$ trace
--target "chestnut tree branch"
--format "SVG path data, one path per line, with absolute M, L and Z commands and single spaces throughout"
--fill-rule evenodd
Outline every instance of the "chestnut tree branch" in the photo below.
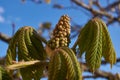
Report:
M 105 6 L 104 10 L 108 10 L 120 4 L 120 0 L 115 2 L 111 4 L 109 4 L 106 8 Z
M 11 37 L 8 36 L 0 32 L 0 40 L 5 41 L 3 42 L 9 43 L 9 42 L 11 38 Z M 40 36 L 38 37 L 46 44 L 47 44 L 47 40 L 44 38 Z
M 11 38 L 11 37 L 8 36 L 0 32 L 0 40 L 5 41 L 3 42 L 9 43 L 9 42 Z
M 109 14 L 108 12 L 105 11 L 105 10 L 96 10 L 91 7 L 89 5 L 87 5 L 82 2 L 78 0 L 70 0 L 77 5 L 91 12 L 93 15 L 94 17 L 99 15 L 99 16 L 104 16 L 107 17 L 109 20 L 107 24 L 113 23 L 113 22 L 117 21 L 120 22 L 120 17 L 115 17 L 112 14 Z M 120 3 L 120 1 L 117 2 L 115 2 L 107 7 L 112 7 L 119 4 L 118 3 Z M 116 4 L 117 3 L 117 4 Z
M 120 78 L 118 75 L 120 74 L 113 74 L 109 72 L 107 72 L 100 70 L 96 70 L 93 74 L 92 76 L 86 75 L 88 76 L 83 76 L 83 78 L 105 78 L 109 80 L 119 80 Z M 82 63 L 80 63 L 81 67 L 84 72 L 90 72 L 91 74 L 91 72 L 87 66 L 86 64 Z

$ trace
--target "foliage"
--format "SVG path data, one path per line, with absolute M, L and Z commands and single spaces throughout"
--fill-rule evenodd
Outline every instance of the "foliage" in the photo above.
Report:
M 84 52 L 86 53 L 85 56 L 87 64 L 90 68 L 90 70 L 94 72 L 96 69 L 100 67 L 102 55 L 104 57 L 106 61 L 108 61 L 111 65 L 112 68 L 112 65 L 116 63 L 116 56 L 115 51 L 112 44 L 109 33 L 107 29 L 107 27 L 103 21 L 98 18 L 93 18 L 95 19 L 90 20 L 81 31 L 79 36 L 78 39 L 78 43 L 80 51 L 80 57 Z
M 26 26 L 23 27 L 18 30 L 11 40 L 7 51 L 6 63 L 7 67 L 8 70 L 12 70 L 16 69 L 20 70 L 21 75 L 23 80 L 30 80 L 34 79 L 35 80 L 39 80 L 43 75 L 43 70 L 44 72 L 47 65 L 42 63 L 43 62 L 49 63 L 48 66 L 48 79 L 51 80 L 82 80 L 82 71 L 78 60 L 76 56 L 76 52 L 69 48 L 70 38 L 70 19 L 67 15 L 63 15 L 58 22 L 58 23 L 53 31 L 52 37 L 51 38 L 44 47 L 43 44 L 43 40 L 32 27 Z M 112 66 L 116 61 L 116 57 L 115 53 L 110 37 L 109 33 L 106 26 L 104 22 L 98 18 L 93 18 L 93 19 L 89 21 L 81 31 L 76 42 L 79 47 L 80 53 L 79 52 L 80 57 L 85 52 L 86 62 L 91 71 L 93 72 L 100 67 L 102 55 L 104 57 L 106 61 L 108 61 L 111 65 Z M 25 64 L 21 65 L 17 65 L 20 63 L 18 62 L 23 62 Z M 33 61 L 33 63 L 29 64 L 30 63 L 28 63 L 26 62 Z M 39 61 L 34 63 L 35 59 Z M 17 62 L 19 63 L 14 63 L 12 62 Z M 76 48 L 76 46 L 73 47 Z
M 12 79 L 4 68 L 0 66 L 0 80 L 12 80 Z
M 53 56 L 52 54 L 51 57 L 49 67 L 49 73 L 48 80 L 65 80 L 67 75 L 67 80 L 82 80 L 80 66 L 78 62 L 74 52 L 70 49 L 67 47 L 62 47 L 57 49 L 53 52 Z
M 38 36 L 39 36 L 35 30 L 33 28 L 26 26 L 27 27 L 22 27 L 21 29 L 17 31 L 13 39 L 11 40 L 10 45 L 8 49 L 7 54 L 6 64 L 8 65 L 12 64 L 13 61 L 17 61 L 16 59 L 17 57 L 18 61 L 23 61 L 38 60 L 45 60 L 46 56 L 46 54 L 43 46 L 41 41 Z M 29 80 L 33 78 L 35 79 L 39 79 L 42 76 L 43 72 L 45 66 L 40 64 L 33 64 L 35 65 L 28 66 L 24 68 L 21 68 L 20 71 L 22 76 L 24 80 L 29 79 Z M 29 74 L 29 75 L 27 74 L 28 72 Z M 17 35 L 17 39 L 16 37 Z M 12 55 L 13 54 L 15 55 Z

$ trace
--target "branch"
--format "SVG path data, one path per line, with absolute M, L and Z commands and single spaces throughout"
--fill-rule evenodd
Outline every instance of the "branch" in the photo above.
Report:
M 72 1 L 77 4 L 77 5 L 82 7 L 83 8 L 91 12 L 95 15 L 102 15 L 107 17 L 111 19 L 113 18 L 113 16 L 104 11 L 101 11 L 95 10 L 92 8 L 81 2 L 77 0 L 70 0 Z
M 96 78 L 100 77 L 101 78 L 105 78 L 111 80 L 119 80 L 120 78 L 120 77 L 115 76 L 120 74 L 117 74 L 115 75 L 109 72 L 102 71 L 100 70 L 96 70 L 93 75 L 94 76 L 83 76 L 83 78 Z M 81 67 L 83 71 L 90 72 L 91 73 L 86 64 L 82 63 L 80 63 Z
M 81 2 L 78 0 L 70 0 L 73 2 L 77 5 L 80 6 L 85 9 L 89 11 L 95 16 L 100 15 L 100 16 L 104 16 L 108 18 L 109 18 L 110 21 L 108 22 L 111 23 L 113 22 L 116 21 L 120 22 L 120 17 L 113 17 L 112 15 L 105 11 L 101 10 L 96 10 L 89 6 L 88 6 L 82 2 Z M 111 6 L 115 5 L 117 2 L 115 4 L 111 4 Z M 119 2 L 120 4 L 120 1 Z
M 5 57 L 3 57 L 1 58 L 0 56 L 0 65 L 4 66 L 5 62 Z
M 0 33 L 0 40 L 5 41 L 3 42 L 9 43 L 9 42 L 11 38 L 11 37 L 8 36 L 2 33 Z M 45 43 L 46 45 L 47 43 L 46 39 L 42 38 L 44 37 L 39 36 L 39 39 Z
M 98 78 L 98 76 L 95 76 L 87 75 L 82 77 L 85 79 L 86 78 Z
M 111 4 L 109 4 L 106 8 L 105 6 L 104 10 L 109 10 L 109 9 L 114 7 L 120 4 L 120 0 L 115 2 Z
M 101 64 L 107 64 L 109 62 L 103 61 L 102 60 Z M 116 63 L 119 62 L 120 62 L 120 58 L 117 58 Z
M 14 64 L 7 66 L 6 65 L 6 69 L 13 70 L 22 68 L 30 66 L 37 64 L 46 65 L 44 66 L 48 65 L 48 62 L 46 61 L 32 60 L 34 61 L 27 61 L 23 62 L 25 61 L 17 62 Z
M 3 42 L 9 43 L 9 42 L 11 38 L 6 35 L 2 33 L 0 33 L 0 40 L 5 41 Z

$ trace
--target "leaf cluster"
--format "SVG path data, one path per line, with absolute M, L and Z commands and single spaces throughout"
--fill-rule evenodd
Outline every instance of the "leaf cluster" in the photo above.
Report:
M 22 77 L 23 80 L 39 80 L 43 75 L 44 70 L 45 72 L 46 66 L 43 62 L 50 63 L 47 65 L 48 69 L 48 80 L 82 80 L 82 73 L 79 62 L 75 54 L 77 54 L 73 50 L 69 48 L 70 38 L 70 19 L 67 15 L 63 15 L 60 19 L 53 32 L 53 37 L 46 43 L 46 47 L 44 48 L 41 37 L 33 28 L 29 26 L 25 26 L 19 29 L 16 33 L 11 40 L 7 51 L 6 62 L 7 69 L 12 70 L 14 71 L 8 71 L 10 72 L 14 72 L 15 69 L 18 69 L 18 73 L 20 73 Z M 100 67 L 101 62 L 101 58 L 104 57 L 106 61 L 110 63 L 112 68 L 113 63 L 114 65 L 116 61 L 116 56 L 114 48 L 111 41 L 109 33 L 107 27 L 103 21 L 101 19 L 97 18 L 93 18 L 83 27 L 79 35 L 76 43 L 75 44 L 77 43 L 78 46 L 80 51 L 79 55 L 82 56 L 84 52 L 85 54 L 85 56 L 86 62 L 91 71 L 93 72 Z M 75 48 L 77 47 L 75 46 L 74 46 Z
M 80 57 L 84 52 L 85 54 L 85 56 L 86 62 L 91 71 L 93 72 L 100 67 L 101 62 L 101 58 L 104 57 L 105 60 L 111 64 L 111 68 L 112 66 L 112 65 L 116 63 L 116 56 L 115 51 L 113 47 L 112 41 L 111 41 L 109 33 L 106 25 L 101 19 L 97 18 L 93 18 L 92 20 L 88 21 L 88 23 L 83 28 L 80 33 L 78 39 L 78 44 L 80 51 Z

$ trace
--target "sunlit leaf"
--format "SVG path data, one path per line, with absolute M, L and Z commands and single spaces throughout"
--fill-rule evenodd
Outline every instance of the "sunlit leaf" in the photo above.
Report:
M 115 51 L 112 44 L 109 33 L 106 26 L 104 22 L 98 18 L 93 18 L 92 20 L 88 21 L 88 22 L 85 26 L 81 31 L 78 38 L 78 44 L 80 51 L 80 57 L 84 52 L 85 54 L 85 56 L 86 62 L 91 71 L 93 72 L 100 67 L 102 55 L 104 57 L 106 61 L 108 61 L 111 65 L 111 67 L 114 63 L 115 65 L 116 60 L 116 56 Z
M 100 67 L 102 54 L 102 26 L 101 26 L 97 23 L 99 22 L 93 21 L 90 23 L 94 24 L 90 26 L 93 27 L 93 35 L 92 33 L 93 37 L 91 37 L 92 39 L 90 44 L 88 45 L 90 46 L 86 51 L 85 57 L 86 61 L 87 64 L 92 72 L 93 72 Z
M 100 19 L 101 25 L 102 27 L 103 25 L 102 29 L 103 33 L 102 31 L 103 37 L 102 35 L 103 40 L 102 38 L 103 44 L 102 48 L 103 48 L 102 52 L 103 56 L 107 62 L 109 62 L 111 65 L 111 69 L 112 67 L 112 65 L 115 64 L 116 62 L 116 54 L 113 46 L 112 41 L 110 37 L 110 35 L 107 28 L 106 24 L 101 20 Z
M 49 66 L 49 73 L 48 80 L 66 80 L 64 79 L 73 80 L 82 80 L 81 72 L 79 63 L 76 57 L 74 52 L 70 49 L 67 47 L 62 47 L 58 49 L 55 49 L 52 55 L 51 56 Z
M 46 53 L 43 46 L 41 39 L 37 33 L 32 27 L 26 26 L 21 28 L 17 31 L 17 32 L 13 37 L 10 42 L 7 52 L 6 60 L 7 62 L 5 63 L 9 66 L 7 68 L 15 70 L 13 69 L 17 69 L 20 68 L 20 72 L 22 76 L 23 80 L 32 80 L 30 79 L 38 80 L 40 79 L 43 73 L 43 71 L 45 67 L 45 65 L 41 64 L 34 64 L 34 62 L 28 63 L 30 62 L 16 64 L 12 63 L 14 62 L 29 61 L 38 60 L 42 61 L 40 60 L 45 60 L 46 58 Z M 30 76 L 28 76 L 28 73 L 30 73 Z M 14 65 L 11 65 L 12 64 Z
M 20 62 L 10 65 L 9 65 L 5 68 L 12 70 L 23 68 L 29 66 L 33 65 L 37 63 L 41 63 L 40 62 L 39 60 L 34 60 L 36 61 L 32 61 Z

